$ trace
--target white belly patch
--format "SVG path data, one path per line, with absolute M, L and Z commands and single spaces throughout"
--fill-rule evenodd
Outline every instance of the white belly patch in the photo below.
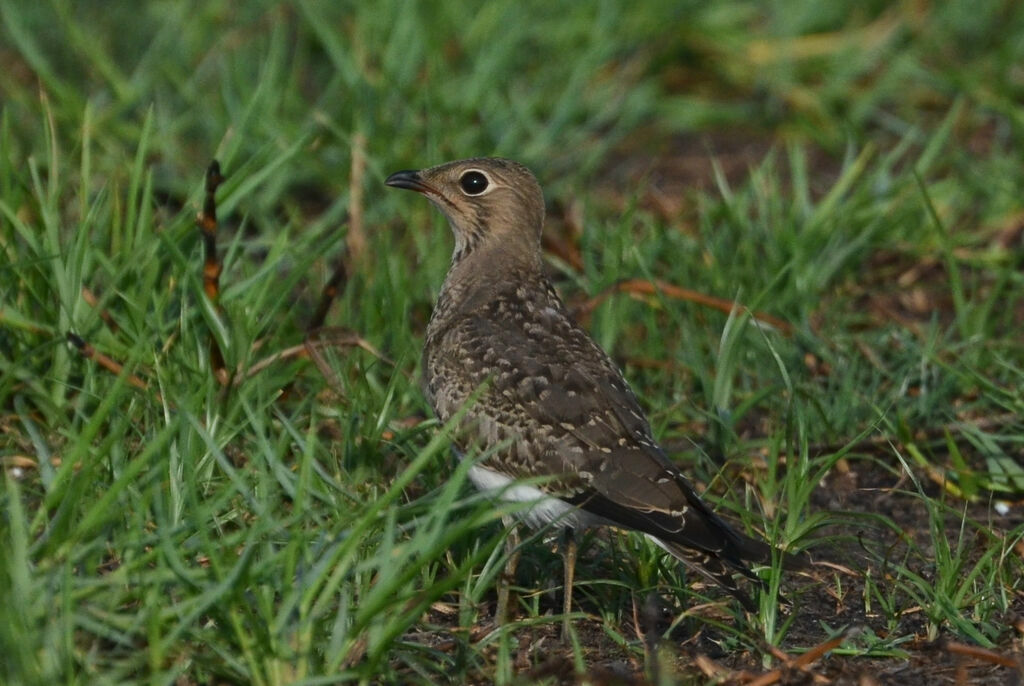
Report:
M 515 482 L 513 478 L 479 465 L 470 468 L 468 475 L 470 480 L 479 490 L 502 500 L 512 502 L 533 503 L 529 506 L 518 512 L 517 516 L 532 527 L 539 528 L 552 523 L 561 527 L 584 528 L 604 523 L 599 519 L 558 498 L 547 495 L 535 486 Z

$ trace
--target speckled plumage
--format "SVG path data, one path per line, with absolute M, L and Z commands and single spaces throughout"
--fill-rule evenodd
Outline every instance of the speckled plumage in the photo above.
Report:
M 479 487 L 493 486 L 514 478 L 549 477 L 534 487 L 551 499 L 526 515 L 535 525 L 558 515 L 561 526 L 579 527 L 606 524 L 643 532 L 683 562 L 730 591 L 750 611 L 756 607 L 736 585 L 732 571 L 756 579 L 744 561 L 770 559 L 770 547 L 738 533 L 711 511 L 658 445 L 634 395 L 614 362 L 572 318 L 542 271 L 540 234 L 543 223 L 543 196 L 531 172 L 509 160 L 480 158 L 449 163 L 417 172 L 399 172 L 388 178 L 388 185 L 415 190 L 427 196 L 448 218 L 457 239 L 452 263 L 427 330 L 423 361 L 426 394 L 439 419 L 446 422 L 468 403 L 457 440 L 461 451 L 498 449 L 470 474 Z

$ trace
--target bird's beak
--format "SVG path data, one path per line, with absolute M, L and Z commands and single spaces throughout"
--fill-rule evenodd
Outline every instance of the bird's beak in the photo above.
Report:
M 392 174 L 385 180 L 385 184 L 392 187 L 411 190 L 427 194 L 438 195 L 437 190 L 424 181 L 417 170 L 404 170 Z

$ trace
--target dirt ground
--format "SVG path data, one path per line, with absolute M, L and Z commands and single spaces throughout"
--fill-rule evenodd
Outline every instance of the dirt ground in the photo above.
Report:
M 788 574 L 782 591 L 791 604 L 792 621 L 780 650 L 769 649 L 777 658 L 766 668 L 755 653 L 723 650 L 715 631 L 702 621 L 676 627 L 670 637 L 648 644 L 642 659 L 610 639 L 597 618 L 574 623 L 589 668 L 582 677 L 575 672 L 572 651 L 562 646 L 556 622 L 517 631 L 516 662 L 521 683 L 596 684 L 642 686 L 668 677 L 668 683 L 894 685 L 945 684 L 1003 685 L 1024 683 L 1024 595 L 1015 595 L 996 649 L 988 650 L 969 645 L 942 628 L 934 638 L 929 638 L 926 614 L 908 598 L 897 604 L 907 609 L 895 619 L 879 611 L 865 611 L 865 578 L 872 577 L 883 590 L 895 571 L 885 569 L 888 560 L 897 560 L 909 570 L 928 578 L 929 516 L 922 500 L 909 494 L 904 480 L 881 468 L 871 469 L 862 461 L 854 471 L 837 470 L 816 492 L 815 509 L 885 515 L 898 525 L 900 533 L 875 526 L 832 533 L 836 542 L 826 550 L 814 549 L 815 567 L 810 573 Z M 994 514 L 986 502 L 967 505 L 968 518 L 991 522 L 995 536 L 1024 523 L 1024 511 L 1017 505 L 1005 517 Z M 630 640 L 658 635 L 674 612 L 654 618 L 640 606 Z M 884 643 L 890 635 L 910 638 L 896 645 L 893 656 L 867 657 L 851 653 Z M 713 621 L 732 621 L 719 604 L 698 609 Z M 578 611 L 597 613 L 601 610 L 577 596 Z M 959 531 L 959 518 L 950 517 L 946 524 L 950 532 Z M 557 613 L 559 599 L 552 594 L 550 612 Z M 928 495 L 938 497 L 939 486 L 930 485 Z M 437 614 L 431 623 L 443 624 L 446 618 Z M 844 636 L 850 650 L 837 649 Z M 490 627 L 480 626 L 481 637 Z M 480 684 L 489 682 L 482 673 Z

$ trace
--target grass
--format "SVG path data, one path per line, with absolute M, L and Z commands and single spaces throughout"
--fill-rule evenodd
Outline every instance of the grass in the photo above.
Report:
M 435 8 L 393 1 L 347 7 L 320 3 L 145 3 L 132 9 L 57 0 L 32 4 L 0 2 L 0 354 L 0 508 L 0 681 L 7 683 L 446 683 L 597 680 L 616 669 L 625 683 L 721 681 L 780 666 L 775 647 L 794 656 L 839 635 L 844 641 L 811 669 L 833 679 L 903 669 L 930 683 L 963 669 L 975 681 L 1000 683 L 1021 659 L 1023 543 L 1024 370 L 1020 147 L 1024 13 L 1013 3 L 710 2 L 671 10 L 609 2 L 574 5 L 451 2 Z M 448 230 L 427 204 L 382 187 L 387 172 L 478 154 L 513 156 L 535 169 L 548 197 L 551 274 L 599 342 L 622 363 L 660 438 L 721 511 L 747 528 L 831 562 L 809 577 L 767 570 L 760 616 L 748 618 L 636 536 L 589 534 L 579 566 L 575 644 L 558 648 L 560 560 L 537 535 L 522 546 L 515 623 L 497 629 L 488 624 L 505 555 L 502 513 L 469 488 L 417 386 L 421 336 L 452 248 Z M 354 332 L 383 355 L 343 344 L 324 348 L 320 365 L 295 355 L 264 365 L 273 354 L 301 344 L 321 291 L 338 259 L 349 273 L 327 323 Z M 228 177 L 218 192 L 223 291 L 216 306 L 203 295 L 201 240 L 193 219 L 203 200 L 203 169 L 217 157 Z M 729 314 L 661 292 L 612 295 L 591 309 L 585 302 L 624 279 L 658 280 L 742 304 Z M 127 367 L 114 376 L 66 342 L 70 331 Z M 228 387 L 213 378 L 211 338 L 236 374 Z M 791 332 L 752 325 L 752 311 L 782 318 Z

